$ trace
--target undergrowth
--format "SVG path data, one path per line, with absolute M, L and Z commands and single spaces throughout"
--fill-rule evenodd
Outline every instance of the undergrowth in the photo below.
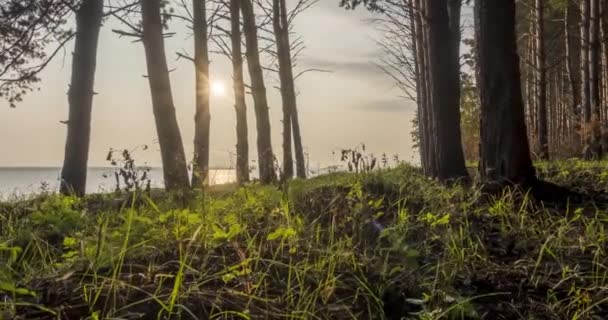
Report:
M 481 195 L 477 189 L 460 186 L 445 187 L 422 176 L 417 168 L 406 165 L 364 174 L 334 173 L 305 181 L 297 180 L 282 188 L 252 184 L 230 192 L 209 190 L 184 205 L 173 198 L 139 194 L 119 199 L 109 194 L 80 199 L 47 194 L 31 200 L 0 204 L 0 319 L 605 319 L 608 315 L 607 203 L 593 202 L 550 204 L 535 202 L 528 194 L 511 190 L 492 197 Z M 608 166 L 598 162 L 567 161 L 538 164 L 539 175 L 544 179 L 585 192 L 597 194 L 608 190 Z

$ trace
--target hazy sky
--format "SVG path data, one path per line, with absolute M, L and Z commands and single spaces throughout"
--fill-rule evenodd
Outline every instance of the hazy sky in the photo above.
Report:
M 411 122 L 415 108 L 413 103 L 400 98 L 390 79 L 374 66 L 380 57 L 375 41 L 379 37 L 373 25 L 366 21 L 372 16 L 363 10 L 347 11 L 337 7 L 337 0 L 321 0 L 316 6 L 300 15 L 295 22 L 295 32 L 304 39 L 307 47 L 300 58 L 298 69 L 315 68 L 329 69 L 334 73 L 310 73 L 299 79 L 296 85 L 299 91 L 298 104 L 304 145 L 311 158 L 311 165 L 336 163 L 337 157 L 332 155 L 332 151 L 366 142 L 369 151 L 377 153 L 398 154 L 405 160 L 416 161 L 417 157 L 410 138 Z M 110 30 L 121 26 L 109 20 L 102 29 L 96 79 L 96 93 L 94 104 L 90 159 L 90 166 L 104 166 L 106 153 L 111 148 L 131 148 L 145 144 L 153 146 L 150 150 L 136 153 L 137 162 L 158 166 L 160 162 L 148 85 L 142 44 L 119 38 Z M 63 56 L 56 59 L 44 73 L 41 91 L 29 94 L 16 109 L 10 109 L 5 101 L 0 101 L 0 166 L 60 166 L 63 158 L 66 129 L 59 121 L 67 119 L 67 92 L 70 74 L 71 43 Z M 167 40 L 167 55 L 170 68 L 174 98 L 183 140 L 188 157 L 192 152 L 194 101 L 194 71 L 191 63 L 184 60 L 176 61 L 176 51 L 192 52 L 192 38 L 180 24 L 174 21 L 170 27 L 179 34 Z M 213 166 L 230 166 L 235 143 L 235 119 L 231 86 L 231 63 L 223 56 L 212 56 L 212 82 L 222 82 L 226 88 L 226 95 L 212 97 L 211 162 Z M 281 102 L 278 90 L 273 88 L 278 85 L 278 76 L 267 73 L 266 84 L 268 88 L 275 153 L 280 154 L 281 138 Z M 251 159 L 255 159 L 255 120 L 253 114 L 253 103 L 248 99 Z M 288 0 L 292 5 L 296 0 Z

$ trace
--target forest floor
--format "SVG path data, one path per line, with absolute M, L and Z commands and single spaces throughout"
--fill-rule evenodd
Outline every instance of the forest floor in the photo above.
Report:
M 540 178 L 572 189 L 583 195 L 576 200 L 561 199 L 556 203 L 541 203 L 521 191 L 509 190 L 497 196 L 484 196 L 475 188 L 441 185 L 422 176 L 418 169 L 406 165 L 365 174 L 334 173 L 305 181 L 295 180 L 286 188 L 252 185 L 238 189 L 216 188 L 185 203 L 166 197 L 141 195 L 122 202 L 107 194 L 80 199 L 45 194 L 31 200 L 0 204 L 0 320 L 9 319 L 604 319 L 608 318 L 608 199 L 608 162 L 561 161 L 537 165 Z

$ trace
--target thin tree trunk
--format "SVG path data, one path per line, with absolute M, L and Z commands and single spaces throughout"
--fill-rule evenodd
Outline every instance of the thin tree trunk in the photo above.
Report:
M 544 13 L 545 9 L 544 0 L 536 0 L 535 10 L 536 26 L 536 66 L 538 75 L 537 78 L 537 92 L 538 114 L 537 135 L 540 153 L 540 158 L 543 160 L 548 160 L 549 156 L 548 135 L 547 120 L 548 122 L 547 111 L 547 84 L 546 75 L 545 54 L 544 25 Z
M 515 0 L 476 0 L 475 5 L 475 11 L 477 55 L 478 68 L 477 73 L 481 104 L 481 148 L 480 171 L 482 181 L 488 182 L 513 183 L 518 184 L 532 182 L 535 174 L 530 155 L 525 123 L 524 110 L 520 80 L 520 67 L 516 41 L 515 26 Z
M 286 4 L 286 0 L 277 0 L 280 8 L 277 18 L 279 22 L 280 37 L 277 37 L 277 49 L 281 42 L 281 50 L 278 49 L 279 69 L 281 76 L 281 91 L 283 98 L 287 103 L 289 117 L 291 121 L 291 129 L 293 132 L 293 140 L 296 165 L 296 173 L 298 178 L 306 178 L 306 167 L 302 142 L 297 103 L 293 71 L 293 64 L 291 54 L 291 44 L 289 34 L 289 22 Z M 289 128 L 284 123 L 284 130 Z M 288 156 L 284 155 L 284 163 Z M 287 117 L 284 117 L 284 121 L 288 121 Z M 293 175 L 293 171 L 289 176 Z
M 87 167 L 90 141 L 91 121 L 98 43 L 103 13 L 103 0 L 84 0 L 76 13 L 76 37 L 72 65 L 71 83 L 68 95 L 69 109 L 69 118 L 67 124 L 67 139 L 65 149 L 65 156 L 61 176 L 62 177 L 60 190 L 62 194 L 74 194 L 80 196 L 84 195 L 86 191 Z
M 260 180 L 264 183 L 270 183 L 276 180 L 276 176 L 274 168 L 274 155 L 272 150 L 270 121 L 269 116 L 269 110 L 263 76 L 263 71 L 260 62 L 257 34 L 257 29 L 252 0 L 241 0 L 241 11 L 243 16 L 244 28 L 247 50 L 247 62 L 251 79 L 251 86 L 256 117 L 257 135 L 258 163 L 260 176 Z
M 416 8 L 415 14 L 416 36 L 416 51 L 418 64 L 419 84 L 419 98 L 417 99 L 420 107 L 419 132 L 421 148 L 421 166 L 425 175 L 431 176 L 430 167 L 433 160 L 432 154 L 432 148 L 430 147 L 429 136 L 430 124 L 429 111 L 428 75 L 426 47 L 426 42 L 425 29 L 423 25 L 424 17 L 424 0 L 414 0 Z
M 175 111 L 168 68 L 166 60 L 161 15 L 161 0 L 141 0 L 143 36 L 143 44 L 145 50 L 149 84 L 151 93 L 153 109 L 161 153 L 165 186 L 166 190 L 182 190 L 189 187 L 189 180 L 185 155 Z
M 414 62 L 414 72 L 416 88 L 417 120 L 418 141 L 420 158 L 422 168 L 424 169 L 426 161 L 426 145 L 424 106 L 425 101 L 423 91 L 423 79 L 421 79 L 421 71 L 420 73 L 422 59 L 420 49 L 420 25 L 418 25 L 419 15 L 419 5 L 417 0 L 408 0 L 408 5 L 410 9 L 410 26 L 412 33 L 412 50 Z
M 442 181 L 449 181 L 469 178 L 466 170 L 461 140 L 460 125 L 460 62 L 456 53 L 455 38 L 459 37 L 460 32 L 453 32 L 450 25 L 447 0 L 427 0 L 428 24 L 428 38 L 430 82 L 431 96 L 431 111 L 433 115 L 434 129 L 434 138 L 433 145 L 436 155 L 435 170 L 435 177 Z
M 277 56 L 279 64 L 279 73 L 282 102 L 283 116 L 283 154 L 282 175 L 281 179 L 285 180 L 292 179 L 294 172 L 292 150 L 292 112 L 296 103 L 295 90 L 293 80 L 293 75 L 291 65 L 291 58 L 289 48 L 289 42 L 285 43 L 286 35 L 288 36 L 288 25 L 283 25 L 282 17 L 282 10 L 285 5 L 284 1 L 278 0 L 273 0 L 273 27 L 277 51 Z
M 602 93 L 603 91 L 602 100 L 602 104 L 604 115 L 603 130 L 606 130 L 606 123 L 608 120 L 608 5 L 605 1 L 601 3 L 602 18 L 601 21 L 601 37 L 602 61 L 603 68 L 602 71 Z M 606 132 L 602 132 L 603 136 L 607 134 Z M 608 148 L 608 144 L 603 147 Z
M 573 16 L 571 12 L 572 2 L 568 0 L 566 4 L 564 21 L 565 21 L 564 33 L 566 56 L 566 69 L 568 81 L 570 89 L 570 101 L 571 123 L 572 123 L 570 132 L 572 147 L 577 151 L 580 147 L 580 143 L 581 139 L 579 134 L 580 128 L 580 123 L 579 100 L 580 96 L 579 89 L 574 72 L 576 64 L 571 38 L 571 29 Z
M 201 188 L 209 183 L 208 179 L 209 175 L 210 132 L 210 96 L 209 59 L 207 29 L 206 0 L 193 0 L 193 13 L 194 45 L 195 51 L 194 56 L 196 88 L 195 101 L 196 105 L 195 120 L 194 155 L 192 178 L 192 188 Z
M 236 170 L 237 182 L 239 185 L 249 181 L 249 154 L 248 133 L 247 116 L 243 70 L 243 58 L 241 44 L 240 9 L 239 5 L 242 0 L 230 0 L 231 39 L 232 51 L 233 79 L 233 84 L 235 99 L 236 123 L 237 142 L 236 147 Z
M 589 32 L 590 24 L 589 20 L 590 8 L 590 0 L 581 0 L 581 20 L 580 24 L 581 54 L 581 104 L 585 126 L 585 131 L 588 131 L 588 127 L 591 121 L 591 112 L 590 89 L 589 60 Z M 588 133 L 583 136 L 587 139 Z

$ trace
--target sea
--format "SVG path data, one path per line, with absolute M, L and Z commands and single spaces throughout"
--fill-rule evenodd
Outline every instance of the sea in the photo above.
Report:
M 19 199 L 42 193 L 55 192 L 59 191 L 61 167 L 0 167 L 0 200 L 10 200 Z M 87 193 L 94 193 L 113 192 L 116 188 L 116 182 L 114 173 L 116 169 L 111 167 L 92 167 L 88 169 L 87 178 Z M 236 181 L 236 173 L 234 169 L 210 169 L 209 183 L 213 185 L 230 183 Z M 152 188 L 163 188 L 163 179 L 162 168 L 154 167 L 149 170 L 148 177 L 150 180 Z

